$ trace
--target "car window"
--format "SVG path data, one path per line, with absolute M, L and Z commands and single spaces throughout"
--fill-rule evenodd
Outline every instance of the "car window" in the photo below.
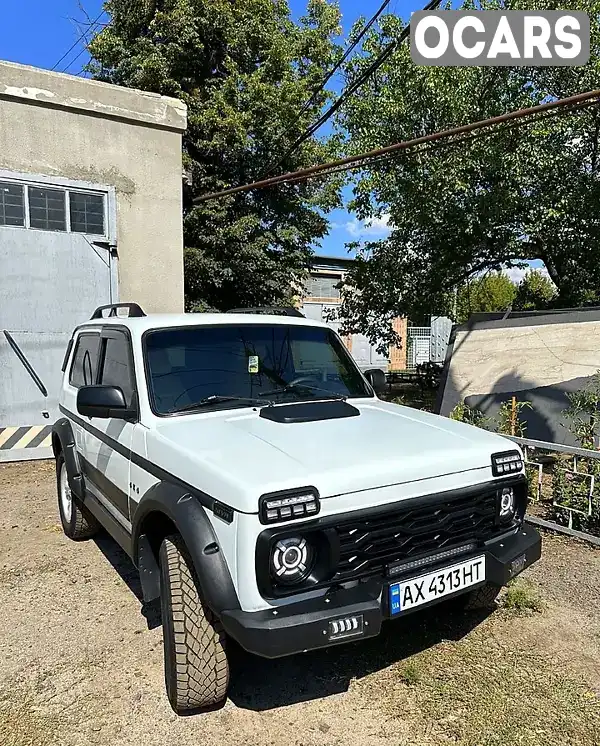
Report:
M 148 375 L 148 386 L 154 411 L 164 415 L 194 404 L 208 397 L 249 397 L 283 401 L 324 399 L 332 396 L 371 396 L 370 391 L 339 338 L 328 328 L 277 324 L 249 324 L 236 326 L 223 325 L 156 330 L 146 334 L 144 344 Z M 221 404 L 228 407 L 243 406 L 243 402 L 231 402 Z
M 70 372 L 69 383 L 78 388 L 85 385 L 91 385 L 95 383 L 95 376 L 97 368 L 100 339 L 98 334 L 80 334 L 77 339 L 76 345 Z
M 133 395 L 133 374 L 130 361 L 130 345 L 129 341 L 124 333 L 114 333 L 114 335 L 103 340 L 102 370 L 100 376 L 100 384 L 116 386 L 122 389 L 128 406 L 131 406 Z

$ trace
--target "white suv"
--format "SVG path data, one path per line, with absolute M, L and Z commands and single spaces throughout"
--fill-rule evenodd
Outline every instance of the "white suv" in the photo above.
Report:
M 163 623 L 166 689 L 172 706 L 177 713 L 215 705 L 226 697 L 229 675 L 226 648 L 228 636 L 258 656 L 276 657 L 378 635 L 382 622 L 460 594 L 470 606 L 492 603 L 501 586 L 541 556 L 539 533 L 525 524 L 526 486 L 522 453 L 512 442 L 478 428 L 379 400 L 374 392 L 386 383 L 382 371 L 360 372 L 338 336 L 324 324 L 304 319 L 296 310 L 215 314 L 147 315 L 134 303 L 102 307 L 74 332 L 66 353 L 60 407 L 63 416 L 53 427 L 60 515 L 66 535 L 73 539 L 87 538 L 102 525 L 128 553 L 139 570 L 145 602 L 160 599 Z

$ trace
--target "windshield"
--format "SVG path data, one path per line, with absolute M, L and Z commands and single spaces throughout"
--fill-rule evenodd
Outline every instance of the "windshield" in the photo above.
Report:
M 200 407 L 228 408 L 294 401 L 373 396 L 339 338 L 328 328 L 276 324 L 224 325 L 162 329 L 145 334 L 145 355 L 147 363 L 149 393 L 153 410 L 159 415 L 192 409 L 196 403 Z

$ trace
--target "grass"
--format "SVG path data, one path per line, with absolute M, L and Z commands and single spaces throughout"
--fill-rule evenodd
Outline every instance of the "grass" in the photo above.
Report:
M 414 659 L 409 661 L 405 662 L 399 672 L 399 680 L 408 686 L 414 686 L 421 680 L 422 676 L 421 672 L 417 663 Z
M 540 613 L 543 609 L 543 603 L 534 589 L 522 582 L 509 585 L 501 601 L 502 607 L 509 610 L 520 612 L 526 612 L 531 611 Z
M 484 623 L 485 631 L 480 629 L 458 642 L 443 642 L 414 656 L 410 667 L 419 674 L 408 695 L 398 688 L 398 682 L 406 683 L 406 663 L 393 666 L 381 694 L 381 706 L 387 716 L 404 720 L 409 712 L 419 715 L 410 726 L 414 743 L 441 744 L 451 743 L 460 746 L 540 746 L 547 743 L 556 746 L 596 746 L 600 741 L 600 698 L 584 684 L 571 679 L 549 659 L 513 645 L 505 647 L 501 640 L 502 634 L 510 634 L 511 617 Z

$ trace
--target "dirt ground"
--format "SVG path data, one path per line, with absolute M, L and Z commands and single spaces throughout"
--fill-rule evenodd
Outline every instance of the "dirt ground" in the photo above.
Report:
M 542 611 L 516 611 L 501 607 L 484 617 L 466 616 L 447 606 L 387 624 L 379 639 L 277 661 L 264 661 L 239 652 L 234 657 L 234 679 L 230 698 L 222 709 L 205 715 L 178 717 L 170 710 L 163 688 L 161 628 L 155 610 L 142 610 L 138 578 L 129 560 L 108 537 L 81 543 L 70 542 L 62 533 L 57 517 L 53 463 L 0 465 L 0 742 L 1 746 L 30 746 L 106 744 L 113 746 L 195 745 L 378 746 L 420 745 L 505 746 L 544 744 L 579 746 L 600 744 L 600 552 L 570 539 L 545 536 L 543 559 L 518 582 L 525 598 L 540 598 Z

